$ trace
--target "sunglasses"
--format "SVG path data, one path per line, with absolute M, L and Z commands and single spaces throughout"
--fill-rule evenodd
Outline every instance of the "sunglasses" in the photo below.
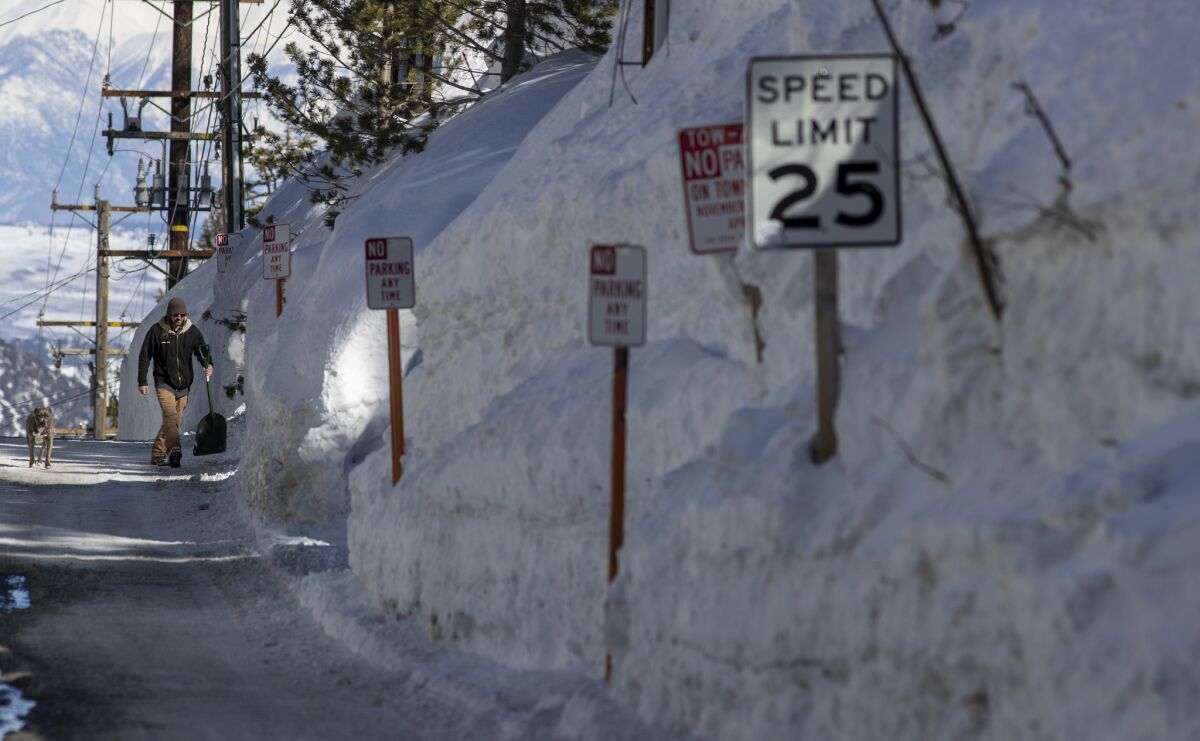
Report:
M 169 315 L 172 318 L 184 318 L 188 315 L 185 313 L 173 313 Z

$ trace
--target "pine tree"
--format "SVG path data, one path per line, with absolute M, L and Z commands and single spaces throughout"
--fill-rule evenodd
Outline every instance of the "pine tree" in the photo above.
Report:
M 466 0 L 462 2 L 454 1 L 463 11 L 460 21 L 460 28 L 465 36 L 479 40 L 472 47 L 501 66 L 500 77 L 502 83 L 528 68 L 529 57 L 537 57 L 576 47 L 597 54 L 605 52 L 611 42 L 611 25 L 619 9 L 618 0 Z
M 258 179 L 249 179 L 246 184 L 247 199 L 253 202 L 263 202 L 287 178 L 299 172 L 304 164 L 310 162 L 313 158 L 317 143 L 314 137 L 305 135 L 293 136 L 290 128 L 280 134 L 260 125 L 254 131 L 254 145 L 248 155 L 247 159 Z
M 202 225 L 200 234 L 192 248 L 196 249 L 211 250 L 215 249 L 215 238 L 216 234 L 224 232 L 225 228 L 224 212 L 219 202 L 214 200 L 212 208 Z
M 432 60 L 443 39 L 424 28 L 431 25 L 420 10 L 422 5 L 435 5 L 421 0 L 294 0 L 291 21 L 314 45 L 306 51 L 293 42 L 286 47 L 286 55 L 296 66 L 297 82 L 293 86 L 268 73 L 264 57 L 252 55 L 247 61 L 258 85 L 264 90 L 267 101 L 286 126 L 323 143 L 326 154 L 297 163 L 296 171 L 309 187 L 315 201 L 330 205 L 326 220 L 331 224 L 346 199 L 343 179 L 357 175 L 397 146 L 407 151 L 422 147 L 426 129 L 414 120 L 425 111 L 436 121 L 436 108 L 432 100 L 432 78 L 420 76 L 420 68 L 397 75 L 397 60 L 417 57 Z
M 617 0 L 292 0 L 292 24 L 314 44 L 308 51 L 291 42 L 285 52 L 296 68 L 295 85 L 270 74 L 263 56 L 251 55 L 248 64 L 270 107 L 288 128 L 325 146 L 324 154 L 279 163 L 281 173 L 294 172 L 308 185 L 314 201 L 329 205 L 325 222 L 330 226 L 347 200 L 346 178 L 356 176 L 393 150 L 420 151 L 428 134 L 445 115 L 476 100 L 482 94 L 475 86 L 459 83 L 458 64 L 467 49 L 500 66 L 501 83 L 524 70 L 540 56 L 574 46 L 598 53 L 608 47 L 611 22 L 618 9 Z

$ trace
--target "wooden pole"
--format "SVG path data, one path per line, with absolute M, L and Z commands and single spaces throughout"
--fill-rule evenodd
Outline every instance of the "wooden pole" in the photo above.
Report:
M 387 312 L 388 361 L 390 396 L 392 475 L 393 487 L 397 484 L 403 472 L 401 458 L 405 452 L 402 389 L 402 379 L 403 371 L 401 353 L 400 332 L 398 310 L 390 308 Z
M 173 251 L 186 251 L 190 245 L 189 231 L 190 139 L 171 139 L 168 172 L 168 195 L 169 249 Z M 174 92 L 191 92 L 193 14 L 192 1 L 176 0 L 174 6 L 171 85 Z M 190 135 L 191 99 L 188 95 L 171 98 L 171 131 Z M 170 258 L 168 262 L 168 290 L 186 275 L 188 270 L 188 258 Z
M 97 227 L 98 248 L 97 253 L 95 343 L 94 375 L 96 387 L 94 397 L 94 440 L 106 440 L 106 426 L 108 399 L 107 387 L 109 267 L 108 258 L 104 253 L 108 246 L 109 236 L 109 202 L 97 198 L 96 205 L 98 214 Z
M 837 439 L 834 424 L 834 416 L 840 392 L 840 349 L 838 303 L 838 264 L 836 251 L 831 249 L 817 249 L 815 253 L 814 285 L 816 350 L 817 390 L 816 396 L 818 429 L 811 448 L 811 456 L 814 463 L 821 464 L 833 457 L 837 451 Z
M 644 0 L 643 29 L 642 66 L 646 64 L 652 56 L 655 50 L 656 34 L 656 0 Z
M 616 347 L 614 351 L 611 464 L 610 469 L 611 491 L 610 526 L 610 540 L 608 582 L 613 583 L 619 571 L 618 553 L 623 544 L 624 527 L 626 455 L 626 409 L 629 349 L 624 347 Z M 611 654 L 606 654 L 605 669 L 605 681 L 611 680 L 612 666 Z
M 226 224 L 225 231 L 232 233 L 240 231 L 245 225 L 242 199 L 241 140 L 241 99 L 244 95 L 240 89 L 241 71 L 241 59 L 239 5 L 237 0 L 221 0 L 221 43 L 222 47 L 221 82 L 221 106 L 223 123 L 222 138 L 223 197 Z
M 283 284 L 286 279 L 280 278 L 275 280 L 276 296 L 276 317 L 282 316 L 281 315 L 285 301 L 284 296 L 284 289 Z

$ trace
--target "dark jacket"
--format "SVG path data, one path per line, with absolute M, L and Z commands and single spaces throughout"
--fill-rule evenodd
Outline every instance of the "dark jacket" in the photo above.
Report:
M 169 319 L 164 318 L 150 328 L 143 342 L 138 361 L 138 386 L 147 386 L 147 372 L 153 359 L 155 386 L 166 386 L 179 391 L 184 391 L 190 388 L 194 378 L 191 360 L 193 355 L 203 364 L 209 359 L 201 354 L 201 347 L 208 349 L 201 331 L 191 323 L 190 319 L 185 319 L 183 328 L 177 333 L 170 328 Z

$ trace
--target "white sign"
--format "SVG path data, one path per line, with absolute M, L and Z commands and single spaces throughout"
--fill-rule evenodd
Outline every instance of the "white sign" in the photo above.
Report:
M 218 233 L 215 237 L 215 243 L 216 253 L 214 257 L 216 261 L 217 269 L 218 273 L 224 273 L 232 257 L 233 251 L 233 247 L 231 243 L 231 236 L 239 236 L 222 233 Z
M 282 279 L 290 276 L 290 224 L 270 224 L 263 227 L 263 276 L 265 280 Z
M 369 309 L 411 309 L 415 304 L 415 282 L 413 268 L 413 241 L 407 237 L 373 238 L 365 240 L 365 253 L 367 301 Z
M 896 245 L 901 240 L 898 157 L 899 147 L 896 59 L 890 55 L 760 57 L 751 61 L 748 76 L 749 241 L 758 248 L 865 246 Z
M 691 249 L 696 255 L 736 251 L 745 230 L 744 193 L 743 124 L 738 123 L 685 129 L 679 132 L 679 146 Z
M 596 245 L 591 248 L 589 284 L 589 340 L 591 344 L 621 347 L 639 346 L 645 344 L 646 312 L 646 253 L 644 247 L 627 245 Z

